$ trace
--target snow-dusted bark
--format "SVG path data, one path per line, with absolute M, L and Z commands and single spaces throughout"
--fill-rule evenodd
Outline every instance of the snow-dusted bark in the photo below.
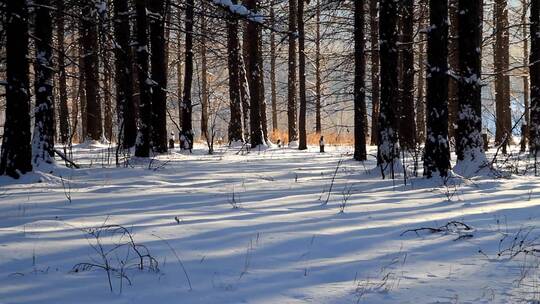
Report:
M 355 62 L 354 87 L 354 133 L 355 141 L 354 160 L 363 161 L 367 159 L 366 144 L 366 137 L 367 133 L 366 116 L 365 89 L 365 51 L 364 22 L 364 0 L 356 0 L 354 6 L 354 34 L 355 48 L 354 52 Z
M 132 57 L 130 49 L 130 36 L 131 38 L 129 19 L 129 10 L 128 3 L 123 0 L 115 0 L 113 4 L 114 6 L 114 29 L 115 43 L 114 47 L 115 57 L 115 75 L 116 97 L 117 111 L 119 131 L 119 138 L 118 143 L 125 148 L 130 148 L 135 145 L 136 133 L 136 119 L 134 111 L 133 90 L 131 79 L 133 71 L 132 66 Z
M 8 18 L 6 29 L 6 53 L 7 57 L 6 72 L 7 81 L 6 90 L 6 108 L 5 112 L 6 118 L 2 141 L 0 161 L 0 175 L 6 175 L 16 178 L 32 170 L 31 157 L 32 159 L 31 140 L 29 80 L 28 78 L 29 72 L 27 57 L 28 57 L 28 12 L 27 1 L 23 0 L 9 0 L 6 5 L 6 11 Z
M 159 153 L 163 153 L 167 152 L 168 145 L 167 126 L 167 82 L 168 68 L 166 64 L 166 48 L 165 25 L 166 6 L 165 0 L 149 0 L 148 7 L 151 16 L 149 19 L 149 25 L 151 48 L 151 76 L 153 81 L 152 94 L 152 145 L 155 152 Z
M 437 172 L 442 177 L 447 177 L 450 166 L 450 154 L 448 136 L 448 47 L 448 2 L 445 0 L 430 0 L 430 25 L 427 30 L 428 41 L 427 84 L 427 135 L 425 141 L 424 170 L 424 175 L 430 178 Z
M 530 96 L 531 101 L 530 118 L 530 150 L 536 157 L 540 151 L 540 0 L 532 0 L 530 8 L 531 9 L 530 16 L 531 50 L 530 48 L 530 87 L 531 91 Z
M 381 85 L 381 100 L 378 130 L 379 134 L 378 141 L 378 152 L 377 156 L 378 162 L 383 178 L 389 177 L 393 178 L 395 172 L 401 168 L 399 157 L 399 150 L 397 128 L 397 119 L 395 111 L 398 103 L 398 81 L 396 69 L 398 65 L 398 50 L 397 46 L 398 36 L 398 2 L 391 0 L 381 0 L 379 18 L 380 30 L 379 37 L 380 41 Z
M 147 13 L 146 0 L 136 0 L 135 4 L 136 14 L 137 37 L 136 46 L 138 85 L 139 83 L 139 106 L 138 129 L 135 147 L 135 155 L 139 157 L 149 157 L 151 148 L 151 133 L 152 120 L 151 87 L 153 84 L 149 74 L 149 51 L 147 29 L 148 31 L 147 18 Z
M 36 26 L 35 29 L 36 42 L 35 55 L 36 60 L 35 69 L 35 111 L 34 115 L 35 119 L 34 130 L 32 142 L 33 156 L 33 163 L 37 167 L 44 163 L 52 163 L 53 161 L 55 115 L 53 93 L 53 71 L 52 40 L 53 30 L 51 6 L 50 0 L 36 0 L 35 19 Z
M 459 86 L 458 91 L 459 102 L 457 122 L 458 126 L 456 134 L 456 143 L 457 163 L 455 169 L 456 172 L 463 175 L 470 175 L 475 174 L 485 164 L 486 160 L 485 151 L 483 150 L 482 127 L 481 104 L 481 90 L 482 86 L 481 75 L 481 51 L 482 29 L 482 0 L 459 0 L 459 44 L 460 48 L 459 59 Z

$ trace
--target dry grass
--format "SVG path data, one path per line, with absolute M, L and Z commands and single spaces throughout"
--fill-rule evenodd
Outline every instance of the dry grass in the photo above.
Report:
M 326 145 L 354 145 L 354 135 L 350 133 L 325 133 L 321 134 L 315 133 L 311 133 L 307 135 L 308 145 L 319 145 L 319 140 L 321 135 L 323 135 Z M 288 132 L 284 130 L 277 130 L 270 135 L 270 138 L 273 143 L 276 143 L 279 138 L 283 143 L 288 143 Z

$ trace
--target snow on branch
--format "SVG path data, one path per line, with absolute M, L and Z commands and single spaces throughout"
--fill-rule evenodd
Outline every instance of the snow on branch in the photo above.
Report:
M 264 20 L 263 16 L 262 16 L 255 12 L 251 11 L 242 4 L 235 4 L 230 0 L 211 0 L 212 3 L 225 9 L 229 11 L 233 14 L 247 19 L 250 21 L 263 24 Z

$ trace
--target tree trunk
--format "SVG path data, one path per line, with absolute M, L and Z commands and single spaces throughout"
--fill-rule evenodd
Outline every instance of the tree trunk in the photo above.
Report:
M 307 108 L 306 85 L 306 71 L 305 40 L 304 15 L 304 0 L 298 0 L 298 32 L 299 66 L 298 64 L 299 72 L 299 99 L 300 105 L 298 122 L 299 130 L 299 150 L 307 150 L 307 141 L 306 120 Z
M 321 33 L 320 29 L 321 17 L 320 0 L 317 0 L 316 9 L 316 28 L 315 51 L 315 71 L 316 77 L 315 90 L 315 94 L 316 126 L 316 133 L 320 135 L 322 132 L 321 109 L 321 96 L 322 92 L 321 75 L 321 46 L 320 48 Z
M 83 57 L 84 61 L 85 82 L 86 94 L 86 129 L 88 138 L 83 138 L 98 141 L 102 139 L 102 120 L 101 105 L 98 88 L 99 86 L 99 45 L 98 38 L 97 15 L 96 2 L 93 0 L 85 4 L 83 8 L 82 32 L 82 37 L 84 53 Z
M 151 144 L 152 110 L 152 91 L 151 89 L 152 81 L 149 74 L 149 60 L 148 36 L 147 13 L 146 0 L 136 0 L 135 4 L 136 14 L 137 36 L 136 57 L 137 55 L 137 69 L 139 92 L 139 108 L 138 131 L 135 149 L 135 156 L 140 157 L 150 157 Z
M 271 96 L 272 118 L 272 131 L 277 133 L 278 129 L 277 101 L 276 75 L 276 57 L 277 59 L 276 50 L 276 35 L 274 31 L 271 31 L 270 36 L 270 76 Z M 273 5 L 270 8 L 270 19 L 271 27 L 274 28 L 275 26 L 275 15 Z M 318 39 L 316 43 L 318 44 Z
M 208 140 L 208 112 L 209 102 L 208 79 L 207 54 L 206 38 L 205 34 L 207 31 L 206 20 L 206 16 L 201 16 L 201 33 L 203 33 L 200 38 L 201 69 L 201 123 L 201 138 L 206 141 Z M 204 12 L 206 10 L 206 6 L 204 1 L 202 4 Z
M 58 54 L 58 72 L 59 108 L 60 142 L 65 145 L 69 143 L 70 139 L 70 127 L 67 88 L 67 78 L 65 58 L 66 58 L 65 42 L 65 5 L 64 0 L 57 0 L 57 12 L 56 16 L 57 34 L 58 40 L 57 44 Z
M 459 29 L 458 20 L 459 15 L 458 12 L 458 0 L 449 0 L 449 14 L 450 26 L 449 30 L 450 32 L 449 43 L 449 56 L 448 58 L 450 71 L 451 75 L 457 75 L 459 70 L 459 50 L 458 27 Z M 458 80 L 454 77 L 449 77 L 448 93 L 449 123 L 449 135 L 451 138 L 455 138 L 455 131 L 457 127 L 458 99 Z
M 114 30 L 116 42 L 114 46 L 115 56 L 115 75 L 116 97 L 118 126 L 119 130 L 118 139 L 118 144 L 127 149 L 135 146 L 137 130 L 136 119 L 134 111 L 133 88 L 131 80 L 133 71 L 132 66 L 132 61 L 130 39 L 129 6 L 127 2 L 122 0 L 114 0 Z
M 530 119 L 530 144 L 529 144 L 531 153 L 533 154 L 536 159 L 540 150 L 540 0 L 531 0 L 530 26 L 531 40 L 530 58 L 529 60 L 530 64 L 529 69 L 531 94 L 530 95 L 531 100 Z
M 530 99 L 529 95 L 530 93 L 528 71 L 524 71 L 522 79 L 523 81 L 523 88 L 524 110 L 524 115 L 522 119 L 522 129 L 520 145 L 520 151 L 525 152 L 529 141 L 528 138 L 529 135 L 528 132 L 530 112 Z M 527 22 L 528 0 L 522 0 L 522 14 L 521 18 L 522 26 L 523 50 L 523 66 L 526 67 L 529 65 L 529 52 L 528 33 Z
M 289 41 L 288 70 L 288 105 L 287 109 L 288 123 L 288 137 L 289 144 L 298 140 L 298 133 L 296 121 L 297 109 L 296 98 L 297 91 L 296 60 L 297 54 L 296 50 L 297 16 L 297 0 L 289 0 L 289 33 L 288 37 Z
M 261 49 L 261 42 L 260 44 L 261 35 L 260 24 L 255 22 L 247 22 L 246 34 L 249 39 L 247 63 L 249 74 L 249 84 L 251 100 L 250 105 L 250 131 L 251 145 L 252 149 L 264 144 L 263 133 L 261 127 L 261 116 L 260 107 L 262 103 L 261 97 L 263 96 L 263 92 L 260 91 L 262 87 L 260 85 L 263 80 L 263 71 L 260 63 Z M 247 0 L 245 3 L 247 8 L 253 12 L 259 11 L 259 0 Z
M 430 179 L 437 172 L 442 177 L 446 177 L 450 168 L 450 154 L 448 136 L 448 49 L 448 4 L 447 0 L 430 0 L 430 25 L 428 28 L 428 49 L 427 53 L 428 57 L 427 72 L 429 76 L 427 79 L 427 134 L 425 142 L 424 169 L 424 175 Z
M 8 18 L 6 29 L 6 75 L 8 84 L 6 87 L 6 119 L 4 127 L 4 134 L 2 140 L 0 163 L 0 175 L 7 175 L 15 178 L 19 178 L 20 174 L 24 174 L 32 170 L 32 151 L 31 146 L 29 81 L 28 77 L 29 73 L 28 62 L 28 11 L 27 2 L 23 0 L 9 0 L 6 5 L 6 11 Z
M 397 140 L 397 117 L 395 111 L 397 105 L 398 87 L 398 79 L 396 71 L 398 64 L 398 5 L 396 1 L 390 0 L 381 0 L 379 20 L 380 26 L 380 59 L 381 69 L 380 73 L 381 81 L 381 100 L 378 131 L 379 136 L 378 141 L 378 150 L 377 159 L 384 179 L 388 174 L 393 179 L 395 171 L 400 165 L 399 158 L 399 148 Z
M 366 144 L 366 130 L 367 132 L 366 117 L 365 88 L 365 63 L 364 16 L 364 0 L 354 1 L 354 34 L 355 48 L 354 52 L 355 62 L 354 93 L 354 129 L 355 143 L 354 160 L 363 161 L 367 159 Z
M 377 7 L 379 0 L 369 0 L 370 22 L 371 55 L 371 73 L 372 107 L 371 134 L 371 145 L 377 145 L 378 141 L 378 125 L 380 106 L 380 79 L 379 70 L 380 72 L 379 63 L 380 59 L 379 54 L 379 30 L 378 9 Z
M 496 130 L 495 141 L 497 145 L 502 145 L 502 152 L 506 155 L 506 148 L 510 141 L 512 124 L 511 120 L 509 76 L 507 74 L 509 67 L 509 40 L 507 0 L 496 0 L 494 4 L 495 35 L 494 54 L 495 90 L 496 116 Z
M 166 55 L 165 22 L 167 13 L 165 9 L 165 0 L 149 0 L 148 8 L 151 14 L 149 27 L 150 31 L 151 55 L 151 74 L 153 86 L 152 87 L 152 126 L 151 130 L 152 136 L 152 145 L 155 152 L 160 153 L 166 153 L 168 148 L 167 139 L 167 82 L 168 68 L 166 64 Z
M 177 64 L 176 69 L 177 67 L 177 97 L 178 103 L 177 101 L 178 109 L 178 125 L 181 126 L 182 124 L 181 120 L 182 116 L 183 84 L 183 72 L 182 74 L 183 66 L 182 66 L 184 55 L 183 57 L 182 51 L 183 45 L 182 47 L 181 32 L 182 31 L 178 30 L 177 35 Z M 182 9 L 178 8 L 177 16 L 178 20 L 178 24 L 180 24 L 182 17 Z
M 414 0 L 404 0 L 402 3 L 402 39 L 401 43 L 402 73 L 401 96 L 400 131 L 400 143 L 403 149 L 413 150 L 416 146 L 416 125 L 415 121 L 414 92 L 415 73 L 414 66 Z
M 188 0 L 186 4 L 185 29 L 186 33 L 185 40 L 185 61 L 184 84 L 182 108 L 182 114 L 181 123 L 182 121 L 180 140 L 182 149 L 193 150 L 193 144 L 194 134 L 192 124 L 192 97 L 193 67 L 193 36 L 194 14 L 194 0 Z
M 458 126 L 456 137 L 457 171 L 464 170 L 470 172 L 477 169 L 477 165 L 485 161 L 484 147 L 482 136 L 481 93 L 482 84 L 481 79 L 481 51 L 482 29 L 482 0 L 459 0 L 459 42 L 460 50 L 459 55 L 460 79 L 458 89 L 459 104 L 457 122 Z
M 228 35 L 227 39 L 228 55 L 229 90 L 230 104 L 230 119 L 228 133 L 229 143 L 244 143 L 244 132 L 242 116 L 242 102 L 240 92 L 240 70 L 241 68 L 238 63 L 241 56 L 239 36 L 239 26 L 238 21 L 232 14 L 227 21 Z M 233 0 L 233 4 L 237 4 L 238 0 Z
M 259 50 L 257 59 L 258 65 L 260 69 L 260 77 L 258 78 L 259 84 L 259 102 L 260 120 L 261 128 L 263 136 L 263 143 L 267 144 L 269 143 L 268 130 L 267 109 L 267 105 L 265 92 L 264 73 L 263 69 L 264 67 L 263 51 L 262 26 L 258 26 L 259 44 Z

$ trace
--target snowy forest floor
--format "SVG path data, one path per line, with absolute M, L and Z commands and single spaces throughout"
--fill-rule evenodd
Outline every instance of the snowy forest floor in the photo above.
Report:
M 471 179 L 453 178 L 446 185 L 421 178 L 381 180 L 374 160 L 375 147 L 370 148 L 371 158 L 365 163 L 351 161 L 350 147 L 328 148 L 329 152 L 321 155 L 314 147 L 305 152 L 275 148 L 240 156 L 234 150 L 218 149 L 215 155 L 207 155 L 201 146 L 191 155 L 173 152 L 151 161 L 132 160 L 126 169 L 104 164 L 109 155 L 104 147 L 80 146 L 74 149 L 75 160 L 84 165 L 82 169 L 57 168 L 54 174 L 33 173 L 18 181 L 0 177 L 0 303 L 380 303 L 533 303 L 540 298 L 540 178 L 530 176 L 486 177 Z M 134 248 L 144 256 L 148 251 L 158 266 L 143 257 L 143 271 L 137 268 L 140 261 Z M 442 229 L 410 231 L 421 227 Z M 130 246 L 130 234 L 137 246 Z

